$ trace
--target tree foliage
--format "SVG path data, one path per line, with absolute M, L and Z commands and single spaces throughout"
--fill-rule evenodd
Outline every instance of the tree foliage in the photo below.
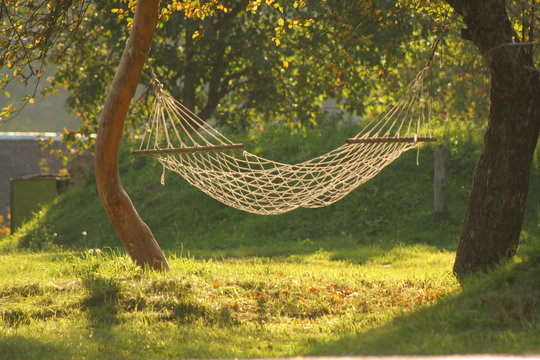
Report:
M 5 0 L 0 3 L 1 32 L 0 37 L 0 67 L 2 71 L 0 78 L 0 87 L 7 98 L 11 97 L 5 88 L 15 79 L 30 87 L 30 92 L 22 98 L 22 107 L 27 103 L 33 103 L 37 87 L 48 63 L 58 61 L 64 58 L 66 52 L 78 37 L 85 14 L 90 4 L 88 0 L 40 1 L 21 1 Z M 0 110 L 0 124 L 19 110 L 16 106 L 10 104 Z
M 362 115 L 368 103 L 385 102 L 384 97 L 406 83 L 425 63 L 431 43 L 435 37 L 432 22 L 426 16 L 419 25 L 415 13 L 400 5 L 369 1 L 361 2 L 247 1 L 213 1 L 201 6 L 196 2 L 163 2 L 161 9 L 161 17 L 149 57 L 150 67 L 173 95 L 204 118 L 213 117 L 219 125 L 232 128 L 261 127 L 276 122 L 293 128 L 314 123 L 322 110 L 322 100 L 333 98 L 350 111 Z M 114 50 L 123 47 L 131 24 L 134 1 L 114 5 L 104 1 L 96 1 L 86 13 L 84 24 L 86 36 L 78 40 L 68 51 L 65 62 L 59 62 L 51 88 L 63 86 L 73 92 L 68 104 L 83 120 L 82 135 L 94 134 L 107 87 L 112 79 L 114 66 L 119 60 L 120 52 Z M 148 104 L 152 97 L 150 71 L 146 71 L 140 84 L 139 96 L 130 116 L 130 129 L 138 129 L 140 121 L 148 111 Z M 385 88 L 379 85 L 389 81 L 393 83 Z M 412 69 L 410 61 L 419 60 Z M 373 101 L 373 97 L 380 97 L 381 101 Z
M 482 59 L 472 44 L 459 39 L 461 23 L 447 5 L 414 1 L 353 1 L 214 0 L 201 3 L 197 1 L 163 1 L 161 7 L 161 18 L 148 62 L 168 89 L 203 118 L 214 117 L 220 125 L 234 128 L 259 127 L 272 122 L 285 123 L 292 127 L 314 123 L 321 111 L 323 99 L 334 99 L 348 111 L 367 116 L 381 104 L 387 103 L 424 64 L 435 38 L 443 35 L 442 45 L 438 50 L 440 67 L 434 71 L 429 94 L 433 99 L 435 117 L 441 119 L 457 116 L 481 121 L 487 117 L 489 76 Z M 4 120 L 34 98 L 37 84 L 41 79 L 47 65 L 54 64 L 57 68 L 45 92 L 52 92 L 59 87 L 66 87 L 72 94 L 67 104 L 82 121 L 81 138 L 66 133 L 67 139 L 88 141 L 95 132 L 107 88 L 119 59 L 132 22 L 136 1 L 129 0 L 113 3 L 105 1 L 63 0 L 50 3 L 45 1 L 4 1 L 1 5 L 2 25 L 0 63 L 4 69 L 0 82 L 4 89 L 14 78 L 29 85 L 29 92 L 20 103 L 7 105 L 0 114 Z M 535 6 L 523 1 L 512 1 L 508 7 L 515 28 L 533 52 L 538 13 Z M 131 114 L 130 129 L 137 129 L 141 118 L 146 114 L 152 94 L 149 70 L 143 75 L 138 101 Z
M 447 119 L 451 113 L 470 118 L 483 118 L 487 111 L 487 78 L 480 58 L 471 47 L 456 38 L 458 22 L 449 15 L 449 9 L 438 5 L 420 6 L 416 3 L 376 1 L 250 1 L 214 0 L 201 4 L 197 1 L 164 1 L 161 6 L 161 17 L 149 57 L 149 66 L 142 79 L 136 103 L 128 120 L 129 129 L 137 132 L 152 100 L 150 69 L 156 72 L 169 91 L 204 118 L 213 117 L 219 125 L 232 128 L 261 127 L 274 123 L 287 124 L 291 129 L 315 123 L 322 111 L 322 101 L 333 98 L 348 112 L 366 116 L 388 103 L 425 63 L 435 38 L 444 35 L 440 61 L 443 67 L 434 71 L 430 92 L 437 117 Z M 112 3 L 106 1 L 72 2 L 65 0 L 55 3 L 58 8 L 71 8 L 69 17 L 54 19 L 69 25 L 54 27 L 54 21 L 48 22 L 54 31 L 43 31 L 27 37 L 27 46 L 34 50 L 28 57 L 31 64 L 39 64 L 41 70 L 17 74 L 21 81 L 40 80 L 45 65 L 55 63 L 56 69 L 45 92 L 53 92 L 59 87 L 66 87 L 71 93 L 67 106 L 81 119 L 82 126 L 78 133 L 65 133 L 65 139 L 84 148 L 91 146 L 108 87 L 131 27 L 136 1 L 130 0 Z M 15 7 L 7 1 L 4 6 L 11 18 L 31 8 L 31 4 Z M 25 66 L 14 54 L 3 56 L 5 62 Z M 44 47 L 40 53 L 31 44 L 39 39 L 39 44 L 52 43 L 57 47 Z M 41 17 L 54 17 L 54 9 L 43 2 L 42 8 L 51 10 Z M 482 85 L 477 92 L 465 84 L 471 80 Z M 26 50 L 13 44 L 20 56 Z M 35 90 L 22 101 L 32 100 Z M 16 32 L 4 31 L 12 37 Z

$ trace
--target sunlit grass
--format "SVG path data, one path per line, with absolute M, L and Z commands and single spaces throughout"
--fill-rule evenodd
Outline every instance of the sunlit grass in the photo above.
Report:
M 171 271 L 164 273 L 143 270 L 134 266 L 124 255 L 109 251 L 78 253 L 70 252 L 8 255 L 0 257 L 0 266 L 3 270 L 0 279 L 1 347 L 15 352 L 33 342 L 40 357 L 44 348 L 69 356 L 84 353 L 114 358 L 120 356 L 193 357 L 289 356 L 309 352 L 314 345 L 336 340 L 340 337 L 379 326 L 402 314 L 436 303 L 440 298 L 459 292 L 459 287 L 449 273 L 452 254 L 434 251 L 428 248 L 400 247 L 383 255 L 375 249 L 365 249 L 377 253 L 376 259 L 361 265 L 341 260 L 332 260 L 333 254 L 321 251 L 310 255 L 275 258 L 233 258 L 218 260 L 199 260 L 191 258 L 170 258 Z M 424 254 L 423 260 L 409 260 L 408 254 Z M 410 266 L 412 262 L 422 262 L 424 266 Z
M 539 288 L 534 286 L 539 273 L 534 249 L 526 250 L 519 257 L 488 275 L 477 276 L 463 290 L 450 273 L 454 253 L 424 245 L 400 245 L 387 250 L 371 246 L 355 250 L 369 254 L 364 261 L 344 260 L 327 251 L 292 256 L 207 259 L 169 257 L 171 270 L 163 273 L 137 268 L 124 253 L 110 250 L 77 252 L 12 253 L 0 257 L 0 351 L 9 358 L 88 357 L 93 358 L 219 358 L 341 354 L 422 354 L 486 352 L 524 352 L 539 351 Z

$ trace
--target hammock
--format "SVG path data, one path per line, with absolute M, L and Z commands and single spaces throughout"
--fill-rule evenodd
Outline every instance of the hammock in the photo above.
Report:
M 248 212 L 260 214 L 279 214 L 301 207 L 314 208 L 326 206 L 341 199 L 357 187 L 375 176 L 403 153 L 418 146 L 422 142 L 433 141 L 426 119 L 428 104 L 422 102 L 423 83 L 428 71 L 426 66 L 406 88 L 405 95 L 400 101 L 366 124 L 362 132 L 348 140 L 341 146 L 327 153 L 297 164 L 289 164 L 273 161 L 242 150 L 243 146 L 230 140 L 209 124 L 201 119 L 166 92 L 155 77 L 155 99 L 139 150 L 133 151 L 133 154 L 143 154 L 156 157 L 163 167 L 162 184 L 166 169 L 176 172 L 192 184 L 210 196 L 227 205 Z

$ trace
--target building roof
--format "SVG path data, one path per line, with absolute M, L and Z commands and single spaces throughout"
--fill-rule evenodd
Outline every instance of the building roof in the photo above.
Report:
M 51 138 L 56 142 L 61 141 L 61 135 L 57 133 L 53 132 L 0 132 L 0 141 L 7 141 L 30 140 L 43 140 Z

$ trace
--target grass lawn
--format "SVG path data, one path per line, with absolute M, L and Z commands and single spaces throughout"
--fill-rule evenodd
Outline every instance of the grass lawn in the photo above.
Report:
M 52 353 L 67 357 L 85 354 L 89 357 L 189 357 L 227 357 L 288 356 L 318 352 L 317 348 L 339 340 L 343 337 L 376 328 L 403 314 L 437 303 L 439 299 L 459 293 L 459 287 L 449 274 L 453 254 L 439 252 L 424 246 L 396 248 L 363 264 L 333 260 L 328 252 L 318 252 L 311 255 L 277 258 L 242 258 L 211 260 L 196 260 L 192 258 L 170 258 L 171 271 L 162 274 L 137 268 L 123 255 L 105 251 L 80 254 L 71 252 L 9 255 L 0 257 L 0 265 L 2 269 L 0 306 L 3 310 L 0 348 L 12 356 L 33 354 L 40 358 Z M 377 253 L 378 249 L 365 249 Z
M 167 254 L 171 271 L 160 273 L 135 267 L 122 250 L 99 202 L 90 173 L 85 184 L 67 193 L 48 206 L 16 234 L 0 242 L 0 358 L 95 358 L 106 359 L 219 358 L 315 355 L 383 354 L 540 353 L 540 162 L 537 156 L 532 174 L 528 208 L 518 255 L 486 274 L 478 274 L 459 285 L 451 273 L 462 218 L 479 141 L 474 132 L 460 129 L 439 134 L 449 150 L 449 217 L 438 221 L 432 215 L 432 152 L 428 146 L 420 152 L 420 167 L 415 166 L 416 153 L 408 153 L 371 181 L 338 203 L 323 209 L 300 209 L 284 215 L 267 217 L 245 214 L 220 205 L 178 179 L 168 178 L 165 188 L 158 184 L 161 170 L 154 162 L 122 156 L 121 163 L 125 187 Z
M 113 251 L 18 253 L 0 256 L 0 300 L 1 317 L 0 350 L 6 358 L 222 358 L 339 354 L 441 354 L 464 353 L 521 353 L 540 352 L 540 265 L 534 251 L 485 275 L 472 279 L 462 288 L 450 274 L 454 254 L 423 245 L 394 247 L 383 253 L 379 248 L 356 249 L 375 255 L 363 264 L 333 259 L 332 253 L 321 251 L 309 255 L 269 258 L 260 257 L 211 259 L 169 258 L 172 271 L 161 273 L 139 269 L 124 255 Z

